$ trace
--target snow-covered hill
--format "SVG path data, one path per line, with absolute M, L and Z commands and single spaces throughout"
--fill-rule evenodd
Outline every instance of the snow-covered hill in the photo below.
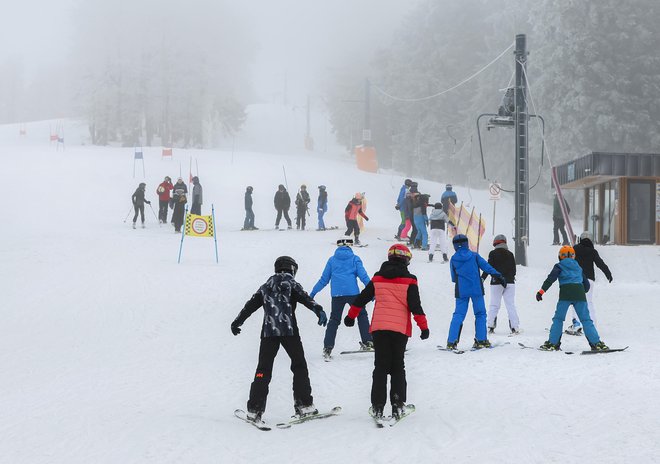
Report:
M 298 312 L 316 405 L 322 409 L 343 405 L 342 416 L 283 430 L 261 432 L 233 418 L 233 409 L 244 406 L 258 356 L 260 312 L 247 321 L 237 338 L 228 327 L 246 300 L 270 274 L 275 257 L 288 253 L 300 263 L 298 279 L 309 291 L 319 276 L 340 232 L 274 231 L 273 195 L 285 169 L 291 194 L 305 182 L 315 202 L 317 184 L 328 185 L 330 208 L 326 223 L 343 226 L 343 208 L 355 191 L 367 192 L 370 221 L 362 239 L 370 246 L 356 250 L 371 275 L 385 258 L 399 218 L 393 203 L 404 178 L 391 174 L 370 174 L 357 171 L 351 162 L 312 154 L 292 156 L 247 152 L 175 150 L 174 161 L 161 161 L 159 149 L 145 148 L 147 199 L 156 200 L 154 190 L 165 175 L 187 177 L 190 157 L 197 160 L 205 195 L 204 212 L 215 204 L 220 263 L 215 265 L 212 240 L 186 238 L 182 265 L 176 263 L 180 237 L 168 226 L 160 227 L 147 208 L 147 229 L 132 230 L 124 219 L 131 208 L 130 197 L 143 176 L 133 178 L 132 149 L 80 146 L 72 138 L 64 153 L 48 146 L 47 135 L 19 138 L 15 126 L 0 127 L 0 159 L 6 203 L 0 246 L 0 463 L 262 463 L 409 462 L 584 463 L 659 462 L 660 381 L 657 314 L 658 247 L 598 247 L 615 276 L 612 285 L 598 274 L 596 299 L 601 337 L 611 346 L 631 346 L 625 353 L 589 357 L 518 349 L 517 341 L 537 346 L 546 339 L 557 295 L 555 286 L 540 304 L 533 297 L 556 259 L 557 248 L 551 246 L 550 207 L 533 205 L 529 268 L 518 268 L 517 301 L 524 334 L 516 338 L 506 337 L 504 309 L 500 316 L 500 328 L 491 340 L 510 344 L 491 350 L 457 355 L 436 350 L 436 345 L 445 343 L 454 303 L 448 268 L 439 262 L 427 263 L 425 253 L 416 252 L 410 269 L 419 278 L 422 303 L 428 315 L 432 338 L 423 342 L 415 329 L 406 358 L 409 399 L 419 410 L 395 428 L 377 431 L 367 415 L 372 365 L 370 355 L 338 356 L 329 364 L 321 359 L 323 333 L 312 313 L 301 307 Z M 292 414 L 291 375 L 283 351 L 276 362 L 265 420 L 276 423 Z M 489 218 L 493 211 L 486 192 L 455 186 L 460 199 L 469 202 Z M 242 232 L 244 188 L 253 185 L 257 232 Z M 498 206 L 496 232 L 511 236 L 512 203 L 507 197 Z M 357 328 L 339 328 L 337 350 L 357 347 Z M 438 199 L 444 185 L 419 179 L 420 189 Z M 585 338 L 564 337 L 563 347 L 572 350 L 587 349 Z M 469 314 L 460 346 L 470 346 L 475 329 Z M 329 310 L 330 296 L 327 288 L 316 299 Z M 492 237 L 490 223 L 481 254 L 487 255 Z

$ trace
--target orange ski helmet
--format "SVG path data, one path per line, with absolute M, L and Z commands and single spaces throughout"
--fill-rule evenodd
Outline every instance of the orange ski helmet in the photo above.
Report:
M 575 252 L 573 248 L 573 247 L 566 245 L 561 247 L 561 248 L 558 256 L 560 261 L 566 258 L 575 258 Z

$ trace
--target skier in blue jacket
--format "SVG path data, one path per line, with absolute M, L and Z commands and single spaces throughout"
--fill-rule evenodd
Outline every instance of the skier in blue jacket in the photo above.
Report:
M 337 248 L 333 256 L 329 258 L 320 278 L 313 288 L 310 295 L 313 299 L 329 282 L 331 286 L 331 315 L 327 327 L 324 340 L 323 356 L 328 361 L 334 347 L 337 329 L 341 323 L 343 310 L 346 304 L 351 305 L 360 292 L 357 282 L 358 277 L 365 287 L 369 284 L 370 278 L 363 265 L 362 260 L 352 251 L 353 239 L 349 237 L 344 237 L 337 240 Z M 364 350 L 373 350 L 372 336 L 369 332 L 369 319 L 364 307 L 357 316 L 361 339 L 360 347 Z
M 326 227 L 324 221 L 324 215 L 327 211 L 327 193 L 325 184 L 318 186 L 319 194 L 317 202 L 318 224 L 318 231 L 325 231 Z
M 400 189 L 395 207 L 400 213 L 401 221 L 394 239 L 400 240 L 402 232 L 406 225 L 405 202 L 406 194 L 412 183 L 412 179 L 405 179 L 404 184 Z
M 473 348 L 477 349 L 490 347 L 491 345 L 487 338 L 487 314 L 484 299 L 483 281 L 481 280 L 480 269 L 501 281 L 501 285 L 506 288 L 506 281 L 499 272 L 477 253 L 473 252 L 469 249 L 468 239 L 464 234 L 459 234 L 454 237 L 452 242 L 456 252 L 450 260 L 450 268 L 451 278 L 455 285 L 455 292 L 456 304 L 450 326 L 447 343 L 447 349 L 456 349 L 470 300 L 471 298 L 475 319 L 475 338 Z

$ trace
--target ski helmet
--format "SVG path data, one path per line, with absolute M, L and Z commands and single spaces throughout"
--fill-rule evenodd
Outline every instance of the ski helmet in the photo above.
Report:
M 164 181 L 171 182 L 171 178 L 169 176 L 165 176 Z
M 591 232 L 587 231 L 584 231 L 580 236 L 580 240 L 582 240 L 587 239 L 592 240 L 592 236 Z
M 413 181 L 410 179 L 405 179 L 404 184 L 406 187 L 410 187 L 412 185 Z
M 146 184 L 145 183 L 141 183 L 140 182 L 139 187 L 142 188 L 146 187 Z
M 504 234 L 499 234 L 494 237 L 493 244 L 494 248 L 501 248 L 508 249 L 507 244 L 507 240 Z
M 199 178 L 197 176 L 193 176 L 195 177 L 192 177 L 192 181 L 193 183 L 197 183 L 199 182 Z
M 573 247 L 567 245 L 563 246 L 562 246 L 558 254 L 559 260 L 564 260 L 562 259 L 570 258 L 574 259 L 575 257 L 575 252 Z
M 436 202 L 434 205 L 434 209 L 442 209 L 443 207 L 442 208 L 442 203 L 440 202 Z
M 282 272 L 291 273 L 295 277 L 296 273 L 298 269 L 298 265 L 294 259 L 288 256 L 279 256 L 275 261 L 274 265 L 274 269 L 276 273 Z
M 345 236 L 338 239 L 336 243 L 338 247 L 345 246 L 352 247 L 354 243 L 354 240 L 350 237 Z
M 247 186 L 246 189 L 247 192 L 251 192 L 253 191 L 253 187 L 251 186 Z
M 403 261 L 407 266 L 412 258 L 412 254 L 408 247 L 402 244 L 394 244 L 389 248 L 388 253 L 388 260 L 395 260 L 393 259 Z
M 324 185 L 320 185 L 319 184 L 318 189 L 324 191 L 326 190 L 326 186 Z
M 467 236 L 463 234 L 459 234 L 454 237 L 452 241 L 454 248 L 457 252 L 459 248 L 467 248 L 469 243 Z
M 303 183 L 300 187 L 301 190 L 306 190 L 306 185 L 304 184 Z
M 284 185 L 283 184 L 279 184 L 278 189 L 279 190 L 284 191 L 285 189 Z
M 446 190 L 451 191 L 453 187 L 452 184 L 446 184 Z

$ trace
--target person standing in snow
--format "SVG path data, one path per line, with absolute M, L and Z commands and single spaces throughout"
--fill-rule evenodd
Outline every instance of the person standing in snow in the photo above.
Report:
M 319 192 L 317 203 L 318 223 L 318 231 L 325 231 L 326 227 L 324 221 L 324 215 L 327 211 L 327 193 L 325 184 L 318 186 Z
M 455 297 L 456 303 L 450 326 L 447 342 L 446 349 L 456 349 L 459 341 L 463 323 L 466 316 L 470 300 L 471 300 L 475 317 L 475 336 L 473 348 L 478 349 L 491 347 L 491 345 L 487 337 L 486 311 L 484 299 L 484 291 L 483 284 L 480 274 L 480 269 L 499 279 L 503 288 L 507 285 L 501 274 L 483 259 L 478 253 L 472 252 L 469 248 L 468 238 L 462 234 L 457 234 L 452 241 L 455 251 L 450 261 L 450 269 L 451 279 L 455 284 Z
M 279 224 L 283 214 L 288 225 L 288 229 L 292 229 L 292 224 L 288 212 L 290 208 L 291 200 L 290 196 L 286 189 L 284 185 L 280 184 L 276 193 L 274 197 L 274 205 L 277 212 L 276 222 L 275 225 L 275 229 L 279 229 Z
M 591 237 L 591 233 L 586 231 L 581 234 L 579 243 L 574 246 L 575 255 L 575 259 L 582 269 L 589 282 L 589 288 L 586 294 L 587 304 L 591 320 L 596 324 L 596 310 L 593 302 L 593 298 L 595 283 L 595 277 L 594 264 L 602 271 L 609 283 L 611 283 L 613 278 L 609 268 L 602 259 L 599 254 L 595 249 Z M 582 330 L 582 326 L 576 313 L 574 308 L 571 308 L 572 323 L 565 332 L 572 334 L 581 334 Z
M 451 204 L 455 205 L 458 201 L 457 194 L 453 190 L 452 184 L 446 184 L 446 189 L 441 196 L 441 202 L 443 206 L 443 209 L 446 214 L 449 214 L 449 205 Z
M 561 232 L 562 238 L 562 245 L 569 245 L 569 240 L 565 228 L 565 223 L 559 201 L 559 198 L 555 191 L 553 202 L 553 245 L 559 245 L 559 232 Z M 565 198 L 564 203 L 566 210 L 567 214 L 570 214 L 570 208 L 567 203 Z
M 145 199 L 145 195 L 146 183 L 140 183 L 138 187 L 132 196 L 132 203 L 134 207 L 135 213 L 133 220 L 133 229 L 137 228 L 136 227 L 136 222 L 139 214 L 141 218 L 142 229 L 145 227 L 144 206 L 145 202 L 150 205 L 152 203 Z
M 396 203 L 395 208 L 400 214 L 401 221 L 396 234 L 395 237 L 396 240 L 400 240 L 407 237 L 401 235 L 403 231 L 406 226 L 406 222 L 405 203 L 406 194 L 412 183 L 412 179 L 405 179 L 404 183 L 400 189 L 397 199 Z
M 362 210 L 362 193 L 356 193 L 345 209 L 345 220 L 347 225 L 347 229 L 344 235 L 348 237 L 353 233 L 355 238 L 354 242 L 356 245 L 360 245 L 359 237 L 360 233 L 359 225 L 357 219 L 358 215 L 362 216 L 367 222 L 369 219 Z
M 490 288 L 490 304 L 488 309 L 487 318 L 488 333 L 494 333 L 497 321 L 497 317 L 500 307 L 503 298 L 507 309 L 510 330 L 512 334 L 520 334 L 519 319 L 516 309 L 515 300 L 515 286 L 516 264 L 514 255 L 508 250 L 506 237 L 501 234 L 495 236 L 493 243 L 494 249 L 489 254 L 488 259 L 488 263 L 502 275 L 502 279 L 506 280 L 506 286 L 503 286 L 501 280 L 495 277 L 491 277 Z M 482 275 L 482 279 L 486 278 L 488 275 L 485 271 Z
M 192 203 L 190 213 L 192 214 L 201 215 L 201 206 L 203 203 L 203 190 L 198 177 L 194 176 L 192 179 L 193 184 L 192 197 Z
M 270 277 L 245 304 L 231 325 L 231 330 L 234 335 L 240 334 L 243 323 L 261 306 L 264 310 L 264 317 L 261 330 L 261 338 L 258 362 L 247 405 L 247 419 L 258 423 L 266 408 L 268 389 L 271 379 L 274 360 L 281 345 L 291 359 L 291 370 L 293 374 L 293 386 L 294 408 L 296 415 L 303 416 L 319 413 L 314 405 L 308 370 L 295 312 L 297 304 L 301 303 L 312 311 L 318 318 L 318 324 L 324 327 L 327 323 L 327 317 L 321 306 L 312 299 L 295 279 L 298 268 L 296 261 L 288 256 L 280 256 L 274 263 L 275 274 Z
M 441 202 L 435 202 L 434 208 L 429 217 L 430 227 L 429 250 L 429 262 L 433 261 L 434 251 L 438 245 L 442 254 L 444 264 L 448 261 L 447 253 L 448 251 L 447 238 L 445 229 L 448 218 L 442 207 Z
M 300 188 L 299 192 L 297 193 L 295 202 L 296 208 L 296 218 L 297 230 L 305 230 L 306 222 L 306 216 L 308 213 L 308 206 L 311 200 L 309 194 L 306 189 L 306 185 L 302 184 Z
M 353 326 L 358 315 L 364 310 L 364 306 L 375 298 L 371 327 L 375 353 L 372 381 L 370 414 L 377 419 L 383 419 L 383 412 L 387 399 L 387 375 L 391 375 L 390 394 L 390 401 L 392 408 L 392 416 L 398 419 L 406 407 L 407 395 L 406 375 L 404 361 L 406 345 L 412 334 L 411 314 L 421 331 L 421 339 L 426 340 L 430 334 L 427 320 L 420 301 L 417 278 L 408 271 L 408 266 L 412 257 L 410 250 L 403 244 L 393 244 L 388 251 L 388 258 L 361 293 L 357 296 L 344 320 L 346 326 Z
M 357 282 L 358 277 L 366 287 L 369 283 L 370 279 L 360 258 L 354 254 L 352 249 L 353 241 L 350 237 L 343 237 L 337 240 L 337 248 L 333 256 L 329 258 L 320 278 L 314 286 L 310 295 L 313 299 L 329 282 L 331 286 L 331 313 L 324 339 L 323 355 L 326 360 L 330 359 L 335 343 L 337 330 L 342 320 L 342 315 L 345 305 L 351 305 L 359 293 Z M 361 338 L 360 347 L 363 351 L 373 349 L 372 337 L 369 331 L 369 320 L 366 310 L 362 309 L 358 316 L 358 324 Z
M 419 195 L 418 186 L 418 182 L 412 182 L 409 190 L 406 195 L 405 204 L 407 219 L 410 223 L 411 229 L 410 231 L 404 230 L 408 235 L 408 246 L 414 249 L 415 242 L 418 237 L 418 233 L 416 225 L 414 219 L 414 210 L 417 199 Z M 402 234 L 405 235 L 403 231 Z
M 429 195 L 425 194 L 419 194 L 415 197 L 413 215 L 416 231 L 415 239 L 413 247 L 415 248 L 419 248 L 424 251 L 429 250 L 428 241 L 428 233 L 427 229 L 428 221 L 427 211 Z
M 251 186 L 247 186 L 246 189 L 244 201 L 244 205 L 246 213 L 243 229 L 241 230 L 259 230 L 254 224 L 255 216 L 252 208 L 253 206 L 253 201 L 252 197 L 253 187 Z
M 170 201 L 171 196 L 171 192 L 173 188 L 170 177 L 166 176 L 161 184 L 157 188 L 157 192 L 159 199 L 159 213 L 158 215 L 160 223 L 165 224 L 167 223 L 168 206 Z
M 177 233 L 180 232 L 185 218 L 185 206 L 187 202 L 187 187 L 180 176 L 174 186 L 174 191 L 172 199 L 174 207 L 174 210 L 172 216 L 172 222 Z
M 590 316 L 587 304 L 585 292 L 589 290 L 589 281 L 581 268 L 575 259 L 575 252 L 572 246 L 562 246 L 558 256 L 559 262 L 555 264 L 551 272 L 536 295 L 536 300 L 541 302 L 544 294 L 556 280 L 559 280 L 559 296 L 548 340 L 539 348 L 543 350 L 552 351 L 560 350 L 563 325 L 569 306 L 573 306 L 583 326 L 585 335 L 592 350 L 597 351 L 608 350 L 609 348 L 600 338 L 595 326 Z

